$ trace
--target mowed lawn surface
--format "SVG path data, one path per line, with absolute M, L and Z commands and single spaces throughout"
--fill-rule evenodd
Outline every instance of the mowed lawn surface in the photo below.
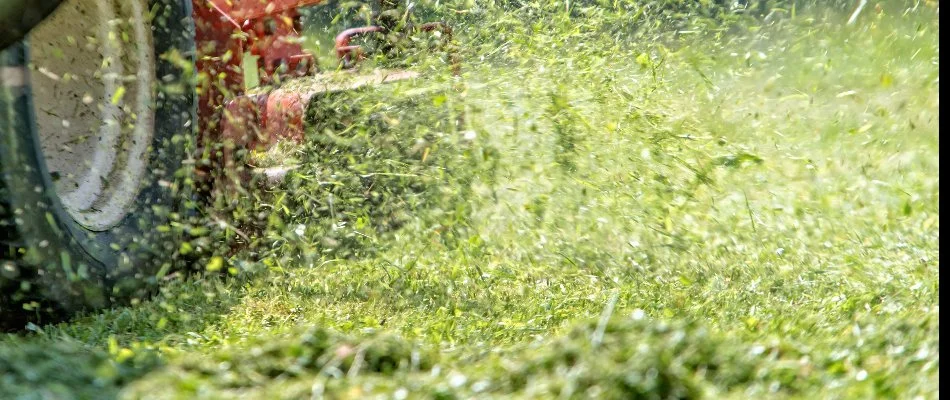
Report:
M 480 40 L 479 33 L 494 32 L 493 42 L 466 52 L 463 93 L 432 98 L 433 107 L 449 103 L 466 107 L 464 129 L 444 133 L 446 145 L 411 156 L 423 161 L 439 154 L 456 168 L 428 181 L 428 200 L 400 202 L 403 224 L 375 234 L 356 223 L 332 225 L 361 233 L 346 256 L 320 251 L 331 244 L 310 227 L 317 219 L 305 209 L 284 206 L 287 197 L 324 199 L 320 179 L 300 179 L 292 194 L 269 193 L 260 207 L 294 222 L 268 226 L 268 244 L 225 260 L 233 268 L 259 270 L 228 278 L 200 277 L 171 281 L 154 300 L 0 340 L 0 397 L 49 398 L 572 398 L 695 397 L 764 398 L 937 398 L 939 366 L 939 45 L 936 13 L 869 12 L 852 25 L 839 13 L 805 13 L 754 29 L 696 34 L 685 31 L 649 42 L 616 41 L 584 31 L 585 27 L 560 17 L 545 28 L 502 21 L 460 33 L 459 42 Z M 305 156 L 300 174 L 320 175 L 316 160 Z

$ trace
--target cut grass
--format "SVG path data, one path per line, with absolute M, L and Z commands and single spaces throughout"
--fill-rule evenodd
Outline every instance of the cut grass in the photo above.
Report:
M 870 15 L 852 27 L 843 24 L 849 15 L 800 12 L 799 17 L 729 35 L 636 44 L 617 44 L 575 27 L 563 16 L 501 47 L 487 64 L 470 54 L 465 69 L 466 92 L 433 101 L 466 104 L 466 125 L 458 130 L 398 124 L 392 150 L 368 153 L 361 139 L 331 144 L 342 153 L 295 154 L 301 164 L 287 193 L 260 194 L 268 220 L 257 245 L 228 259 L 230 264 L 248 273 L 232 278 L 202 277 L 170 282 L 156 299 L 3 340 L 0 350 L 0 397 L 42 398 L 120 396 L 131 398 L 404 398 L 460 398 L 872 397 L 938 398 L 939 326 L 938 26 L 935 15 L 921 13 Z M 317 183 L 325 176 L 346 177 L 384 169 L 393 179 L 380 181 L 384 213 L 374 214 L 355 200 L 337 213 L 322 209 L 331 190 Z M 397 144 L 423 136 L 437 144 L 424 160 L 414 146 Z M 341 251 L 327 252 L 326 238 L 346 238 Z M 399 224 L 375 223 L 396 213 Z M 403 108 L 390 115 L 411 120 Z

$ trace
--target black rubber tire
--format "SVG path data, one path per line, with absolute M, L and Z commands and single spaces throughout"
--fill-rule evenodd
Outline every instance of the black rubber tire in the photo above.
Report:
M 11 1 L 3 0 L 6 2 L 3 16 L 0 14 L 0 50 L 20 40 L 34 27 L 53 12 L 62 0 L 21 0 Z
M 144 293 L 155 283 L 155 272 L 168 265 L 166 258 L 177 246 L 160 227 L 178 207 L 173 190 L 181 180 L 179 175 L 186 152 L 186 144 L 192 140 L 196 124 L 196 98 L 188 76 L 191 70 L 181 68 L 182 58 L 174 62 L 160 55 L 176 53 L 186 60 L 195 54 L 191 0 L 149 0 L 149 7 L 155 14 L 152 24 L 157 82 L 153 139 L 149 162 L 149 171 L 132 211 L 115 227 L 102 232 L 91 231 L 74 221 L 60 203 L 44 161 L 36 132 L 34 108 L 29 88 L 24 86 L 22 77 L 5 83 L 0 75 L 0 330 L 21 329 L 26 322 L 47 323 L 82 310 L 106 307 Z M 26 70 L 29 60 L 29 46 L 21 41 L 0 52 L 0 68 L 5 68 L 9 77 Z

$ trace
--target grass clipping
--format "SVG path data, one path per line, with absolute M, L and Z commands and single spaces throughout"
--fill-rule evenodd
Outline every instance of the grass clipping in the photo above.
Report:
M 419 210 L 454 209 L 469 185 L 458 183 L 478 172 L 480 151 L 474 143 L 465 139 L 461 123 L 462 112 L 457 93 L 438 79 L 413 79 L 404 81 L 343 91 L 330 91 L 317 94 L 311 100 L 305 116 L 306 134 L 303 146 L 278 145 L 268 151 L 251 155 L 251 164 L 261 168 L 290 165 L 293 169 L 275 190 L 254 194 L 250 202 L 234 211 L 260 227 L 268 244 L 294 242 L 297 255 L 313 260 L 323 257 L 349 257 L 371 250 L 365 245 L 377 243 L 379 235 L 393 231 L 412 219 Z

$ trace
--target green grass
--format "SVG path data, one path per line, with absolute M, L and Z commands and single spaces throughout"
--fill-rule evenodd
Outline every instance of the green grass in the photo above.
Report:
M 47 398 L 470 398 L 668 398 L 800 398 L 939 397 L 939 122 L 938 21 L 923 5 L 916 13 L 869 12 L 854 25 L 845 25 L 848 15 L 806 12 L 765 25 L 624 43 L 599 34 L 611 28 L 588 17 L 556 15 L 547 26 L 501 18 L 462 29 L 461 42 L 472 41 L 465 54 L 464 90 L 398 103 L 390 99 L 407 97 L 402 87 L 343 101 L 390 123 L 385 134 L 362 127 L 343 138 L 312 130 L 310 145 L 293 156 L 300 165 L 282 191 L 256 193 L 250 209 L 227 214 L 248 224 L 254 245 L 223 257 L 239 276 L 174 278 L 151 300 L 6 338 L 0 344 L 0 397 Z M 422 111 L 464 108 L 465 124 L 457 129 Z

